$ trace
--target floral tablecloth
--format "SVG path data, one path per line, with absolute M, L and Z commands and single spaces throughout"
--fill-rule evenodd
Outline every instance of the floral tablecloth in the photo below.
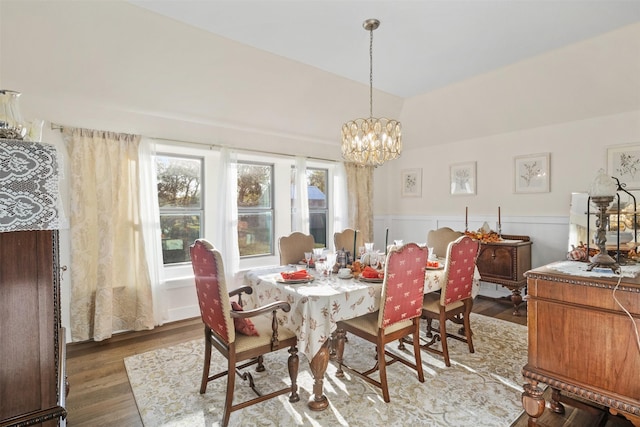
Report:
M 246 306 L 250 309 L 274 301 L 282 300 L 290 303 L 291 309 L 289 313 L 280 312 L 279 317 L 281 324 L 295 332 L 298 337 L 298 348 L 311 361 L 313 357 L 336 329 L 336 322 L 360 316 L 379 309 L 382 284 L 365 282 L 354 279 L 341 279 L 333 275 L 329 277 L 317 276 L 313 282 L 297 284 L 285 284 L 275 281 L 281 277 L 280 272 L 292 269 L 286 266 L 250 270 L 245 274 L 244 283 L 254 288 L 253 294 L 247 296 Z M 441 289 L 444 270 L 427 270 L 425 278 L 425 293 Z M 480 276 L 476 269 L 474 280 L 474 297 L 478 294 Z

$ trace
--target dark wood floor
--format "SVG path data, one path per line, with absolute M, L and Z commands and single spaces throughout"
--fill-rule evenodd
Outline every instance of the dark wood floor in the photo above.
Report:
M 122 333 L 104 342 L 71 343 L 67 345 L 67 372 L 70 388 L 66 408 L 68 412 L 67 423 L 70 427 L 91 426 L 119 426 L 136 427 L 142 424 L 128 380 L 123 361 L 128 356 L 189 341 L 201 337 L 203 333 L 201 319 L 197 318 L 166 324 L 151 331 Z M 590 412 L 567 407 L 567 413 L 562 416 L 545 411 L 545 415 L 538 425 L 551 427 L 570 426 L 586 427 L 591 426 L 624 427 L 631 425 L 616 423 L 626 421 L 613 417 L 606 418 L 606 412 L 598 410 Z M 503 301 L 480 297 L 474 303 L 474 312 L 519 324 L 526 325 L 526 304 L 522 305 L 520 317 L 512 316 L 513 308 Z M 522 417 L 512 427 L 523 427 L 527 425 L 526 417 Z

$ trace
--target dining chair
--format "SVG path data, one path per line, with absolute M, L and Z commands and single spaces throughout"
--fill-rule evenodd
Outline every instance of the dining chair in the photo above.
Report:
M 243 310 L 241 297 L 243 293 L 250 294 L 254 291 L 249 285 L 227 292 L 223 263 L 220 252 L 206 239 L 198 239 L 190 247 L 190 251 L 201 317 L 204 324 L 205 352 L 200 394 L 204 394 L 210 381 L 227 376 L 226 394 L 221 426 L 227 426 L 231 412 L 289 392 L 289 402 L 298 402 L 297 379 L 299 364 L 296 333 L 279 326 L 276 316 L 277 310 L 290 311 L 290 304 L 281 300 L 250 310 Z M 288 370 L 291 384 L 287 387 L 264 394 L 258 390 L 250 373 L 242 370 L 257 363 L 256 371 L 264 371 L 263 355 L 289 347 Z M 236 375 L 247 381 L 257 397 L 233 405 L 233 399 Z M 227 360 L 226 370 L 209 377 L 212 347 L 216 348 Z M 239 297 L 237 302 L 230 299 L 235 296 Z
M 334 246 L 336 251 L 343 249 L 350 252 L 356 252 L 352 254 L 356 259 L 359 255 L 357 251 L 359 248 L 364 246 L 364 237 L 363 233 L 357 231 L 351 228 L 345 228 L 343 231 L 334 233 Z
M 382 389 L 384 401 L 390 402 L 386 368 L 395 362 L 399 362 L 417 371 L 419 382 L 425 382 L 418 339 L 414 339 L 414 361 L 385 349 L 386 344 L 408 335 L 418 338 L 422 306 L 425 271 L 428 249 L 420 247 L 413 242 L 400 247 L 393 247 L 388 254 L 382 286 L 380 307 L 378 311 L 351 319 L 339 321 L 337 325 L 337 343 L 336 360 L 338 367 L 336 374 L 339 377 L 344 376 L 343 368 L 370 383 Z M 375 365 L 370 370 L 360 371 L 345 364 L 343 359 L 346 333 L 349 332 L 376 345 Z M 379 381 L 370 376 L 379 370 Z
M 465 235 L 459 237 L 448 245 L 443 278 L 443 285 L 440 293 L 427 293 L 423 298 L 422 317 L 427 319 L 427 338 L 431 340 L 419 346 L 424 350 L 443 356 L 446 366 L 450 366 L 447 338 L 451 338 L 468 343 L 469 353 L 474 353 L 470 320 L 473 303 L 472 290 L 475 267 L 480 243 Z M 446 326 L 446 321 L 451 321 L 456 324 L 462 324 L 464 337 L 448 332 Z M 439 324 L 439 332 L 433 332 L 432 325 L 432 320 L 437 320 Z M 441 350 L 435 347 L 436 342 L 441 342 Z
M 432 249 L 434 254 L 438 257 L 442 258 L 446 256 L 449 243 L 457 239 L 464 234 L 463 232 L 455 231 L 449 227 L 442 227 L 435 230 L 430 230 L 427 234 L 427 246 Z
M 304 252 L 312 252 L 315 245 L 314 237 L 300 232 L 294 232 L 287 236 L 281 236 L 278 240 L 278 245 L 280 256 L 280 265 L 296 264 L 305 259 Z

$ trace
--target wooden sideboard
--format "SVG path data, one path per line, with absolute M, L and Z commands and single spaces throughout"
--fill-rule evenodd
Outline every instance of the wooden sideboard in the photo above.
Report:
M 495 283 L 505 287 L 512 291 L 511 300 L 514 306 L 514 315 L 519 315 L 519 306 L 523 300 L 521 293 L 521 289 L 526 286 L 527 282 L 524 273 L 531 269 L 531 243 L 529 236 L 502 235 L 503 241 L 483 243 L 481 243 L 480 249 L 477 260 L 477 267 L 483 281 Z
M 58 232 L 54 231 L 20 231 L 0 233 L 0 427 L 37 425 L 44 426 L 56 426 L 64 423 L 66 412 L 64 406 L 65 394 L 64 353 L 65 343 L 64 330 L 61 326 L 60 307 Z
M 640 346 L 634 325 L 640 328 L 640 278 L 623 278 L 616 290 L 618 278 L 587 277 L 562 273 L 548 266 L 544 266 L 527 272 L 528 306 L 528 362 L 521 372 L 527 381 L 522 396 L 523 407 L 529 416 L 529 425 L 534 425 L 546 408 L 539 382 L 552 388 L 551 410 L 558 413 L 564 413 L 562 402 L 576 402 L 569 394 L 605 407 L 613 414 L 622 414 L 636 426 L 640 426 Z M 625 313 L 614 299 L 614 288 L 617 300 L 630 314 Z

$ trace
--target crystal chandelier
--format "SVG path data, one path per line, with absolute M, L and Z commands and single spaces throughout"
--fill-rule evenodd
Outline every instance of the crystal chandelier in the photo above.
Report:
M 384 118 L 373 118 L 373 98 L 372 94 L 373 70 L 373 31 L 379 27 L 380 21 L 376 19 L 369 19 L 363 22 L 364 29 L 370 32 L 370 44 L 369 48 L 370 64 L 370 95 L 369 99 L 370 107 L 370 116 L 366 119 L 360 118 L 345 123 L 342 127 L 342 143 L 341 147 L 343 159 L 360 165 L 373 166 L 380 166 L 386 161 L 398 158 L 402 150 L 401 125 L 397 120 Z

